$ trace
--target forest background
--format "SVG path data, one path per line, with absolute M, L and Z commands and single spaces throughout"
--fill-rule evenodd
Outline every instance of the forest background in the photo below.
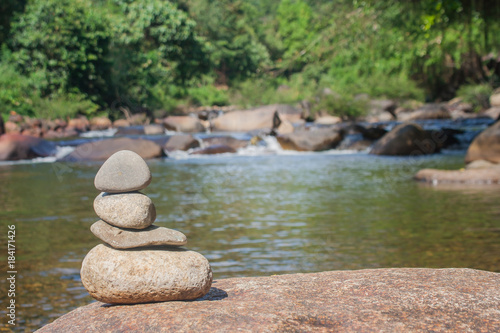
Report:
M 106 115 L 112 119 L 120 117 L 124 108 L 133 113 L 147 111 L 153 114 L 174 114 L 198 106 L 215 106 L 236 105 L 243 108 L 272 103 L 294 103 L 307 100 L 314 110 L 327 109 L 331 114 L 353 116 L 364 112 L 358 94 L 366 94 L 373 98 L 387 98 L 408 101 L 446 101 L 458 95 L 480 109 L 500 83 L 500 2 L 496 0 L 351 1 L 301 0 L 268 1 L 264 0 L 174 0 L 3 0 L 0 5 L 0 112 L 5 119 L 12 112 L 38 118 L 64 118 L 82 114 L 88 116 Z

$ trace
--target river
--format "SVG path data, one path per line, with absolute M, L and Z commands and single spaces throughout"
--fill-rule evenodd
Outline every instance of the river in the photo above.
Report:
M 500 272 L 500 187 L 433 187 L 412 181 L 414 173 L 425 167 L 458 169 L 463 166 L 464 151 L 446 151 L 440 154 L 416 158 L 371 156 L 366 153 L 329 151 L 321 153 L 274 154 L 269 152 L 197 157 L 181 156 L 148 161 L 153 175 L 153 182 L 144 192 L 154 200 L 157 211 L 156 225 L 182 230 L 188 237 L 188 247 L 205 255 L 211 263 L 215 278 L 387 267 L 466 267 Z M 17 331 L 32 331 L 77 307 L 93 301 L 82 286 L 79 275 L 81 261 L 89 250 L 100 242 L 88 229 L 97 219 L 91 203 L 98 192 L 93 186 L 93 179 L 101 163 L 68 163 L 37 161 L 29 163 L 0 164 L 0 210 L 2 254 L 0 268 L 7 273 L 7 225 L 16 225 L 16 279 Z M 7 281 L 2 278 L 0 308 L 2 325 L 6 325 Z

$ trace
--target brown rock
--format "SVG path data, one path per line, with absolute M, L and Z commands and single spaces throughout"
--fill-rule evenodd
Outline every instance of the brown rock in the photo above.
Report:
M 235 149 L 229 146 L 225 145 L 214 145 L 192 152 L 193 155 L 209 155 L 227 153 L 235 153 L 236 151 Z
M 485 169 L 478 169 L 456 170 L 448 170 L 426 169 L 420 170 L 414 177 L 417 181 L 422 181 L 434 184 L 447 183 L 474 184 L 500 184 L 500 168 L 489 168 Z
M 488 169 L 493 167 L 496 168 L 500 168 L 500 164 L 496 164 L 485 160 L 475 160 L 466 165 L 465 169 Z
M 104 130 L 112 127 L 112 123 L 110 119 L 106 117 L 95 117 L 90 120 L 90 128 L 93 130 Z
M 5 134 L 0 136 L 0 161 L 9 160 L 15 160 L 30 159 L 38 157 L 42 157 L 53 156 L 56 152 L 56 147 L 54 143 L 38 138 L 16 134 Z
M 20 126 L 16 123 L 11 121 L 7 121 L 5 124 L 5 133 L 20 134 L 21 130 Z
M 129 121 L 125 119 L 118 119 L 113 122 L 113 127 L 127 127 L 131 125 Z
M 469 269 L 441 269 L 395 268 L 352 271 L 342 271 L 247 278 L 235 278 L 214 281 L 213 287 L 206 296 L 193 302 L 170 302 L 123 306 L 108 306 L 98 302 L 74 310 L 39 330 L 39 332 L 67 332 L 78 333 L 135 331 L 170 332 L 385 332 L 500 332 L 500 274 Z
M 96 213 L 99 217 L 108 223 L 121 228 L 143 229 L 148 227 L 153 224 L 156 218 L 156 209 L 151 199 L 145 195 L 139 192 L 120 193 L 114 194 L 102 192 L 95 198 L 93 206 Z M 127 181 L 120 181 L 119 184 L 120 185 Z M 100 176 L 106 177 L 104 174 Z
M 249 110 L 232 111 L 216 118 L 211 121 L 211 126 L 214 131 L 225 131 L 242 132 L 273 128 L 273 121 L 275 112 L 278 112 L 280 120 L 287 120 L 292 123 L 293 123 L 301 118 L 301 111 L 291 106 L 287 105 L 276 104 L 261 107 Z
M 342 120 L 341 118 L 336 116 L 326 115 L 327 116 L 322 116 L 316 119 L 314 122 L 319 125 L 332 125 L 337 124 L 342 122 Z
M 486 160 L 495 163 L 500 163 L 500 121 L 497 122 L 479 134 L 473 141 L 470 145 L 467 151 L 465 158 L 465 163 L 469 163 L 475 160 Z
M 100 244 L 95 247 L 87 254 L 82 263 L 81 274 L 82 283 L 92 297 L 102 302 L 117 304 L 131 304 L 180 300 L 191 300 L 203 296 L 209 291 L 212 281 L 212 272 L 208 260 L 199 253 L 185 249 L 168 247 L 156 247 L 122 250 L 115 249 L 107 245 Z
M 187 244 L 187 239 L 184 234 L 176 230 L 155 226 L 153 225 L 145 229 L 140 230 L 132 229 L 126 229 L 115 227 L 101 220 L 100 220 L 91 225 L 91 230 L 94 235 L 111 246 L 118 249 L 125 249 L 149 246 L 167 245 L 172 246 L 181 246 Z
M 85 117 L 80 117 L 78 118 L 70 119 L 67 126 L 81 132 L 87 131 L 89 128 L 90 124 L 87 118 Z
M 98 171 L 95 177 L 94 184 L 97 189 L 103 192 L 114 193 L 118 193 L 136 191 L 146 188 L 150 184 L 152 177 L 149 168 L 144 160 L 135 152 L 127 150 L 122 150 L 115 153 L 107 159 Z
M 205 128 L 197 118 L 188 116 L 170 116 L 164 119 L 164 126 L 169 130 L 180 132 L 194 133 L 199 132 L 204 132 Z
M 122 150 L 130 150 L 140 155 L 144 159 L 157 158 L 163 156 L 163 150 L 159 145 L 149 140 L 125 138 L 114 138 L 112 139 L 108 139 L 82 144 L 76 147 L 76 149 L 71 153 L 63 158 L 64 161 L 100 161 L 105 160 L 115 153 Z
M 165 129 L 163 125 L 153 124 L 149 124 L 151 125 L 145 125 L 144 128 L 144 133 L 147 135 L 164 135 L 165 133 Z
M 500 106 L 498 107 L 493 107 L 486 110 L 483 114 L 484 115 L 494 120 L 500 120 Z
M 377 141 L 371 149 L 370 154 L 381 155 L 414 155 L 431 154 L 437 152 L 439 149 L 439 138 L 433 138 L 431 134 L 423 130 L 419 125 L 410 123 L 404 123 L 397 126 L 392 130 Z
M 294 133 L 282 135 L 278 135 L 277 139 L 283 149 L 287 150 L 308 151 L 320 151 L 334 148 L 341 142 L 343 137 L 342 132 L 335 128 L 315 128 L 308 130 L 299 130 L 294 132 Z
M 245 140 L 240 140 L 230 136 L 216 136 L 212 137 L 209 137 L 202 140 L 202 141 L 205 146 L 222 145 L 228 146 L 234 149 L 235 150 L 246 147 L 246 145 L 247 147 L 249 142 Z
M 397 117 L 399 121 L 409 121 L 431 119 L 450 119 L 451 115 L 447 108 L 441 104 L 426 104 L 420 108 L 419 108 L 414 111 L 398 113 Z
M 500 107 L 500 93 L 495 93 L 491 95 L 489 101 L 491 106 L 494 107 Z
M 115 136 L 128 136 L 141 135 L 145 135 L 145 133 L 144 126 L 140 125 L 136 126 L 123 127 L 119 127 L 116 131 L 114 135 Z
M 192 135 L 188 134 L 177 134 L 179 135 L 174 135 L 170 137 L 164 146 L 163 146 L 165 150 L 169 151 L 169 152 L 178 150 L 185 151 L 189 150 L 190 149 L 199 147 L 200 145 L 199 141 L 195 139 Z

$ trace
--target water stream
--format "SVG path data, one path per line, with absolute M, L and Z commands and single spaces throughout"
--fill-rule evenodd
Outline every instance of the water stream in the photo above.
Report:
M 458 169 L 463 166 L 464 151 L 446 151 L 440 154 L 416 158 L 371 156 L 365 153 L 330 151 L 322 153 L 278 153 L 271 142 L 265 147 L 248 149 L 237 154 L 194 157 L 180 154 L 174 157 L 148 161 L 153 175 L 153 183 L 143 192 L 153 198 L 157 211 L 156 225 L 182 230 L 188 237 L 188 247 L 205 255 L 211 262 L 215 278 L 387 267 L 467 267 L 500 272 L 500 187 L 433 187 L 414 182 L 412 175 L 423 167 Z M 93 179 L 101 163 L 61 163 L 46 159 L 28 163 L 5 163 L 0 166 L 0 230 L 7 235 L 7 225 L 16 225 L 16 266 L 18 273 L 16 296 L 18 320 L 16 330 L 30 332 L 77 307 L 93 302 L 80 283 L 79 270 L 84 255 L 100 242 L 88 229 L 97 219 L 92 207 L 93 199 L 99 193 L 93 186 Z M 5 280 L 1 280 L 0 316 L 5 317 L 8 285 Z M 2 252 L 0 270 L 7 272 L 7 256 Z M 1 248 L 6 250 L 6 237 L 1 236 Z

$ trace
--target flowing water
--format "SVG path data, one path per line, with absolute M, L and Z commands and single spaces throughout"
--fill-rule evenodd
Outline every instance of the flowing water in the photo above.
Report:
M 247 150 L 246 154 L 167 158 L 148 161 L 153 175 L 153 183 L 143 192 L 153 199 L 157 210 L 156 224 L 182 231 L 188 238 L 188 247 L 205 255 L 211 263 L 215 279 L 230 277 L 386 267 L 466 267 L 500 272 L 500 187 L 433 187 L 412 181 L 413 174 L 423 167 L 462 168 L 464 152 L 452 152 L 417 158 L 372 156 L 365 153 L 340 152 L 281 154 L 272 154 L 264 150 L 259 154 Z M 93 301 L 82 286 L 79 275 L 81 262 L 86 253 L 100 242 L 89 230 L 91 224 L 97 220 L 92 204 L 97 193 L 92 181 L 101 163 L 85 163 L 75 164 L 54 162 L 0 165 L 0 192 L 1 270 L 4 277 L 8 270 L 6 249 L 8 225 L 16 225 L 16 279 L 17 331 L 32 331 L 75 308 Z M 6 330 L 7 280 L 2 278 L 0 308 L 1 322 L 0 331 Z

